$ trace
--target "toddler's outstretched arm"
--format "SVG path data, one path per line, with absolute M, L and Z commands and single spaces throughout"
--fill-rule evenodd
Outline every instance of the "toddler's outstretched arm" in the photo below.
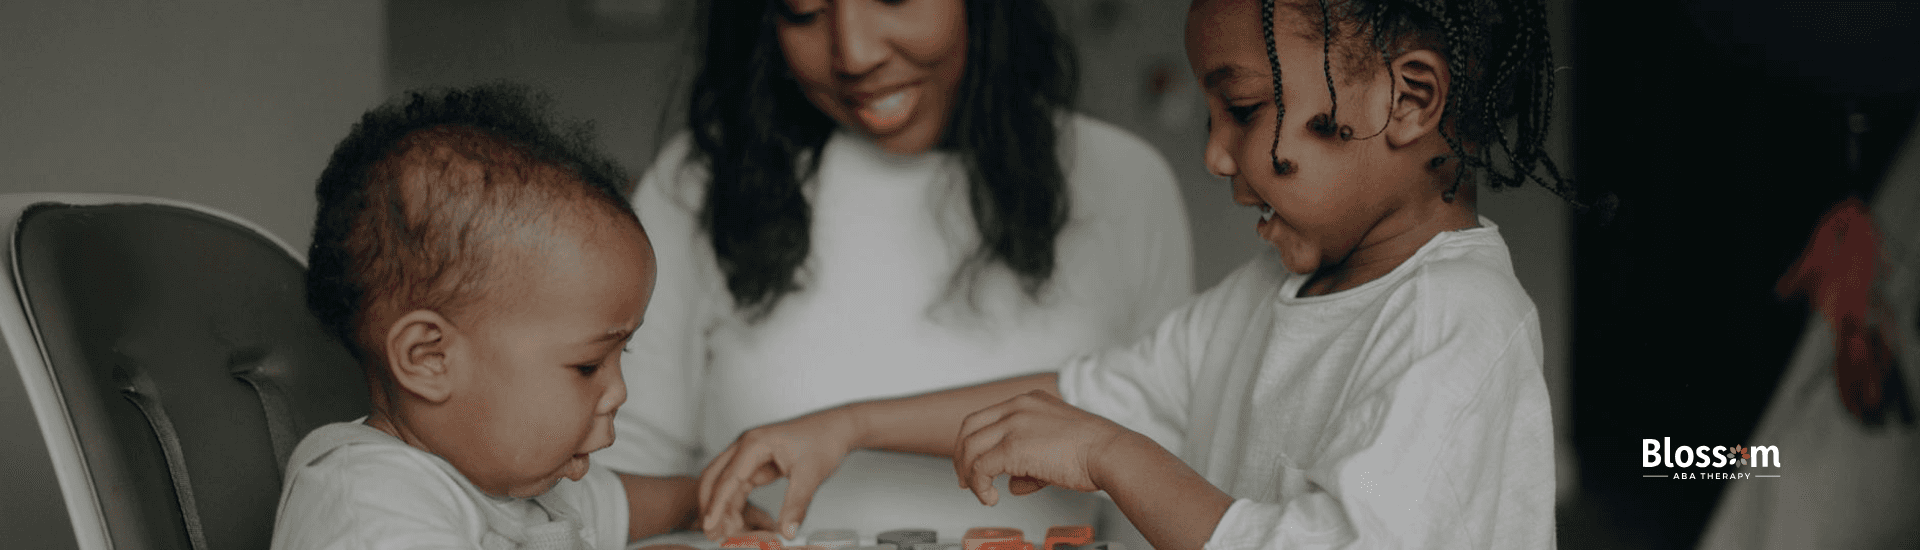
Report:
M 983 504 L 994 505 L 1000 497 L 991 483 L 1001 474 L 1015 477 L 1009 489 L 1021 495 L 1051 484 L 1082 491 L 1106 490 L 1135 524 L 1157 549 L 1200 549 L 1233 500 L 1148 437 L 1063 402 L 1058 395 L 1057 374 L 1046 373 L 910 397 L 850 404 L 747 431 L 705 469 L 700 482 L 700 501 L 706 517 L 703 526 L 710 538 L 740 532 L 745 522 L 737 512 L 752 488 L 785 476 L 790 480 L 778 523 L 784 536 L 793 537 L 815 490 L 852 449 L 869 448 L 953 457 L 961 487 L 972 489 Z
M 869 448 L 952 457 L 962 420 L 971 413 L 1030 391 L 1058 392 L 1057 374 L 1046 372 L 904 398 L 855 403 L 748 430 L 707 465 L 701 476 L 698 493 L 703 529 L 711 539 L 743 531 L 748 524 L 740 513 L 750 490 L 785 476 L 790 481 L 777 523 L 783 536 L 793 538 L 817 487 L 852 449 Z
M 1059 485 L 1081 491 L 1105 490 L 1154 548 L 1165 550 L 1197 550 L 1203 547 L 1234 499 L 1216 487 L 1172 453 L 1144 435 L 1066 403 L 1053 393 L 1034 391 L 978 411 L 965 419 L 954 459 L 961 486 L 971 488 L 984 504 L 991 506 L 999 499 L 992 480 L 1000 474 L 1038 479 L 1041 484 Z M 1017 482 L 1009 487 L 1017 494 L 1023 491 Z

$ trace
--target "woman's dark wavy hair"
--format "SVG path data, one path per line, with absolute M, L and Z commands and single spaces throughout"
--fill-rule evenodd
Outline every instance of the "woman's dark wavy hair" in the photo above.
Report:
M 1308 0 L 1284 5 L 1305 16 L 1298 30 L 1323 41 L 1323 77 L 1332 95 L 1336 51 L 1344 74 L 1360 74 L 1374 58 L 1387 65 L 1398 52 L 1429 48 L 1445 56 L 1452 82 L 1445 109 L 1450 124 L 1442 124 L 1439 131 L 1462 166 L 1446 195 L 1450 200 L 1461 181 L 1478 172 L 1486 172 L 1492 189 L 1513 188 L 1535 181 L 1583 211 L 1592 206 L 1579 201 L 1570 180 L 1562 175 L 1545 148 L 1553 100 L 1555 71 L 1544 0 Z M 1276 134 L 1287 112 L 1280 102 L 1282 73 L 1275 50 L 1275 0 L 1261 0 L 1267 50 L 1277 109 Z M 1355 137 L 1354 128 L 1339 123 L 1337 93 L 1329 113 L 1316 113 L 1308 126 L 1323 135 L 1337 135 L 1344 139 L 1367 139 L 1373 135 Z M 1291 163 L 1278 157 L 1277 148 L 1272 154 L 1275 171 L 1289 173 Z M 1445 157 L 1433 159 L 1435 168 L 1445 163 Z
M 817 172 L 817 159 L 837 124 L 809 102 L 789 75 L 775 32 L 782 0 L 717 0 L 707 3 L 702 61 L 694 80 L 688 123 L 695 145 L 690 160 L 708 165 L 712 178 L 699 214 L 737 307 L 756 320 L 767 316 L 785 295 L 800 288 L 795 275 L 809 255 L 811 210 L 801 186 Z M 1037 297 L 1051 277 L 1056 263 L 1054 244 L 1069 212 L 1065 175 L 1056 155 L 1056 115 L 1070 107 L 1078 77 L 1072 51 L 1043 1 L 1033 0 L 967 0 L 967 62 L 950 121 L 938 147 L 959 153 L 969 180 L 969 202 L 982 242 L 948 283 L 950 293 L 969 283 L 976 272 L 997 261 L 1016 273 L 1028 297 Z

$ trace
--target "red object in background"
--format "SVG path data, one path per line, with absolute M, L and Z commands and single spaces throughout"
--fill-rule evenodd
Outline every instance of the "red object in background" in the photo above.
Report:
M 1865 204 L 1855 196 L 1837 204 L 1824 215 L 1802 254 L 1778 283 L 1776 293 L 1787 298 L 1805 296 L 1813 307 L 1829 322 L 1834 331 L 1836 356 L 1833 369 L 1842 401 L 1853 416 L 1870 424 L 1877 424 L 1883 412 L 1885 384 L 1893 370 L 1893 355 L 1879 325 L 1890 318 L 1875 319 L 1877 306 L 1872 295 L 1873 282 L 1880 262 L 1881 237 Z

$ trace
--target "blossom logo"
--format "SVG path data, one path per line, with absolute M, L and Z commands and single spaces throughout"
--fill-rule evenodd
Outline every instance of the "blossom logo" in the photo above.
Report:
M 1669 437 L 1658 439 L 1642 439 L 1642 468 L 1665 468 L 1678 470 L 1668 474 L 1647 474 L 1642 477 L 1691 480 L 1698 479 L 1725 479 L 1776 478 L 1780 475 L 1763 474 L 1747 471 L 1687 471 L 1688 468 L 1699 469 L 1741 467 L 1750 469 L 1765 468 L 1779 468 L 1781 464 L 1780 450 L 1777 446 L 1759 445 L 1711 446 L 1673 446 Z

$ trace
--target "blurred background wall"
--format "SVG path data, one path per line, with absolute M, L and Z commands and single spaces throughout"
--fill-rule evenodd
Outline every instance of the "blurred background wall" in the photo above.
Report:
M 0 152 L 0 192 L 75 191 L 150 195 L 191 201 L 227 210 L 256 222 L 304 252 L 315 210 L 312 187 L 331 149 L 363 111 L 386 95 L 386 4 L 379 0 L 300 2 L 243 0 L 81 1 L 0 3 Z

